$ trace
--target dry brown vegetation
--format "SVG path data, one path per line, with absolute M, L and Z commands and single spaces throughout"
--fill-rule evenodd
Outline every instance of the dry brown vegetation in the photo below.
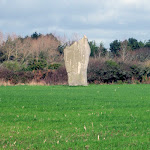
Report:
M 7 36 L 0 32 L 0 48 L 3 53 L 4 53 L 6 58 L 5 59 L 6 61 L 11 60 L 19 61 L 19 62 L 23 63 L 27 61 L 31 58 L 36 58 L 34 59 L 38 60 L 40 56 L 40 52 L 44 56 L 47 62 L 48 63 L 57 62 L 61 60 L 60 54 L 59 53 L 57 49 L 60 44 L 56 37 L 55 37 L 51 34 L 45 35 L 41 35 L 37 38 L 28 37 L 24 38 L 18 37 L 14 34 L 9 35 Z
M 2 79 L 0 79 L 0 86 L 7 86 L 14 85 L 9 82 L 11 81 L 6 81 Z
M 22 38 L 14 34 L 4 34 L 0 31 L 0 73 L 1 85 L 19 84 L 42 85 L 67 84 L 67 74 L 64 66 L 63 53 L 64 47 L 71 44 L 75 41 L 79 39 L 78 35 L 74 34 L 71 40 L 67 40 L 66 36 L 61 37 L 57 36 L 57 38 L 53 34 L 49 34 L 45 35 L 35 33 L 29 37 Z M 89 83 L 99 83 L 97 84 L 106 83 L 122 82 L 131 83 L 139 82 L 142 83 L 149 83 L 150 69 L 150 47 L 143 47 L 136 50 L 131 50 L 128 39 L 124 41 L 120 43 L 120 48 L 116 56 L 112 51 L 109 51 L 105 48 L 101 42 L 99 47 L 93 41 L 88 43 L 91 47 L 91 55 L 89 64 L 88 69 L 88 79 Z

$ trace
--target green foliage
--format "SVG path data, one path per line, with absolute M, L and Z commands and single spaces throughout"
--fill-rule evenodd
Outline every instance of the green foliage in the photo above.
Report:
M 111 43 L 110 44 L 110 50 L 114 56 L 119 56 L 119 54 L 121 47 L 121 42 L 117 40 L 115 40 Z
M 150 47 L 150 40 L 145 43 L 145 47 Z
M 60 64 L 50 64 L 48 67 L 48 69 L 52 69 L 53 70 L 57 69 L 62 65 Z
M 34 70 L 43 70 L 47 65 L 47 64 L 46 60 L 42 59 L 37 60 L 35 59 L 31 60 L 30 60 L 26 69 L 27 70 L 31 71 Z
M 104 46 L 103 43 L 99 43 L 101 44 L 98 46 L 97 46 L 95 41 L 90 41 L 89 44 L 91 51 L 91 52 L 90 56 L 93 57 L 102 57 L 106 56 L 107 52 L 107 50 Z
M 127 49 L 136 50 L 140 48 L 142 48 L 146 45 L 141 41 L 138 42 L 135 38 L 129 38 L 127 42 L 127 48 L 126 46 Z M 121 46 L 122 43 L 124 43 L 117 40 L 115 40 L 111 43 L 110 44 L 110 50 L 114 56 L 120 56 Z
M 140 67 L 135 65 L 134 65 L 129 68 L 131 68 L 132 74 L 135 79 L 140 81 L 141 83 L 144 76 L 145 76 L 149 77 L 150 73 L 150 68 L 146 67 L 147 68 L 143 67 L 145 68 L 141 67 Z
M 127 81 L 131 79 L 131 77 L 130 73 L 126 70 L 122 70 L 122 69 L 119 64 L 114 61 L 110 60 L 105 62 L 103 68 L 99 71 L 101 72 L 98 72 L 101 77 L 101 80 L 105 83 L 110 83 L 119 81 L 119 80 L 123 82 Z
M 146 45 L 141 41 L 138 42 L 139 48 L 142 48 Z
M 88 81 L 91 83 L 109 83 L 118 82 L 116 81 L 120 80 L 124 82 L 129 82 L 130 84 L 132 76 L 130 72 L 131 71 L 127 71 L 129 70 L 122 67 L 124 65 L 120 64 L 119 64 L 111 60 L 108 61 L 104 62 L 99 62 L 99 61 L 92 63 L 89 64 L 88 71 Z M 129 68 L 128 66 L 127 68 Z
M 119 67 L 119 65 L 117 64 L 118 63 L 112 60 L 109 60 L 104 63 L 106 63 L 108 67 L 115 68 Z
M 118 63 L 112 60 L 108 60 L 110 61 L 103 62 L 99 62 L 99 61 L 92 63 L 89 64 L 88 71 L 88 79 L 89 83 L 118 83 L 116 82 L 120 81 L 128 83 L 132 83 L 132 79 L 140 81 L 138 82 L 143 82 L 143 77 L 146 75 L 148 78 L 150 75 L 150 68 L 141 66 L 140 67 L 136 65 L 122 63 L 120 62 Z
M 123 85 L 90 85 L 87 87 L 52 86 L 16 86 L 12 87 L 6 86 L 0 86 L 0 117 L 1 127 L 0 131 L 1 139 L 0 149 L 6 149 L 10 150 L 19 149 L 17 150 L 26 149 L 31 149 L 48 150 L 46 149 L 59 150 L 64 149 L 68 150 L 75 149 L 80 150 L 84 149 L 101 150 L 107 149 L 110 150 L 149 150 L 149 126 L 150 122 L 149 115 L 150 85 Z
M 32 39 L 37 39 L 41 36 L 40 32 L 39 34 L 36 32 L 34 32 L 31 36 Z
M 22 69 L 22 67 L 20 63 L 16 61 L 4 61 L 2 65 L 4 67 L 10 70 L 14 71 L 18 71 Z
M 139 49 L 140 47 L 141 44 L 144 48 L 144 46 L 141 41 L 140 44 L 136 39 L 132 38 L 129 38 L 128 40 L 128 44 L 131 48 L 133 50 Z
M 104 46 L 102 42 L 101 41 L 99 48 L 98 53 L 99 51 L 100 56 L 105 57 L 107 53 L 107 50 Z M 98 54 L 97 53 L 97 55 L 98 55 Z
M 66 48 L 67 44 L 63 44 L 65 45 L 59 45 L 58 48 L 59 53 L 62 54 L 64 53 L 64 49 Z
M 102 48 L 101 51 L 101 56 L 104 57 L 105 57 L 107 53 L 107 49 L 106 48 Z
M 91 51 L 91 52 L 90 56 L 93 57 L 94 57 L 98 50 L 98 46 L 97 46 L 95 41 L 90 41 L 89 44 Z
M 6 60 L 6 56 L 5 55 L 1 50 L 0 48 L 0 63 L 4 62 Z

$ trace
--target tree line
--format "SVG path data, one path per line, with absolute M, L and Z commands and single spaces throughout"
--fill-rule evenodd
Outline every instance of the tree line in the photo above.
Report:
M 72 44 L 75 41 L 71 40 L 73 41 L 62 42 L 62 39 L 61 39 L 57 37 L 52 34 L 47 34 L 45 35 L 35 32 L 30 36 L 23 37 L 12 34 L 4 35 L 1 31 L 0 34 L 0 62 L 2 66 L 12 69 L 16 70 L 20 69 L 29 70 L 41 70 L 45 68 L 57 68 L 59 64 L 63 63 L 63 52 L 65 47 Z M 120 60 L 124 62 L 127 61 L 138 61 L 142 62 L 146 61 L 150 59 L 150 40 L 146 41 L 145 43 L 134 38 L 130 38 L 128 39 L 123 41 L 115 40 L 110 43 L 110 48 L 109 50 L 104 47 L 103 43 L 100 43 L 98 46 L 95 41 L 89 41 L 89 44 L 91 49 L 91 53 L 90 57 L 93 58 L 106 58 L 112 59 L 117 58 L 122 59 Z
M 63 53 L 66 46 L 69 46 L 75 42 L 75 40 L 66 40 L 65 38 L 56 36 L 52 34 L 48 34 L 44 35 L 36 32 L 29 36 L 23 37 L 12 34 L 7 35 L 0 32 L 0 80 L 8 81 L 13 84 L 24 83 L 28 83 L 33 80 L 45 82 L 45 84 L 67 84 L 67 74 L 64 65 Z M 150 83 L 150 40 L 144 43 L 133 38 L 128 39 L 123 41 L 115 40 L 110 43 L 110 49 L 106 49 L 102 43 L 98 44 L 94 41 L 88 41 L 91 49 L 90 60 L 87 74 L 89 83 L 107 83 L 120 82 L 133 83 L 137 81 L 144 83 Z
M 146 42 L 145 43 L 134 38 L 130 38 L 127 40 L 122 41 L 116 40 L 114 40 L 114 41 L 110 43 L 110 49 L 108 50 L 104 47 L 103 43 L 100 43 L 100 44 L 98 47 L 95 41 L 90 41 L 89 44 L 91 48 L 91 57 L 104 57 L 108 55 L 112 58 L 116 57 L 120 57 L 122 60 L 123 61 L 131 59 L 135 59 L 134 57 L 138 58 L 137 57 L 137 54 L 139 58 L 142 54 L 143 59 L 139 59 L 139 61 L 144 61 L 150 59 L 150 40 L 149 40 Z M 144 55 L 145 52 L 145 57 Z
M 61 55 L 58 50 L 59 44 L 60 46 L 60 41 L 52 34 L 43 35 L 35 32 L 31 36 L 27 36 L 23 38 L 14 34 L 10 35 L 7 35 L 7 37 L 3 37 L 5 36 L 1 33 L 0 46 L 0 62 L 5 66 L 15 66 L 15 64 L 21 67 L 20 68 L 20 69 L 24 69 L 33 70 L 42 69 L 46 67 L 47 65 L 52 63 L 61 61 L 62 59 Z

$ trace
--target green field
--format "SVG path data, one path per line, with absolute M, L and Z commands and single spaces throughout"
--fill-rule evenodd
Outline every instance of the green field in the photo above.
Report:
M 98 150 L 108 149 L 109 150 L 146 150 L 150 149 L 150 85 L 143 85 L 90 85 L 87 87 L 52 86 L 0 86 L 0 93 L 0 149 L 35 149 L 44 150 L 48 149 L 65 150 L 83 149 Z

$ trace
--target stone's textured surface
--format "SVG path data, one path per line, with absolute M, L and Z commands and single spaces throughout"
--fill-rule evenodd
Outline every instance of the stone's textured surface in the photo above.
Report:
M 65 64 L 68 75 L 68 82 L 70 86 L 75 86 L 80 85 L 87 86 L 87 69 L 89 60 L 90 52 L 91 52 L 90 47 L 88 43 L 88 40 L 86 36 L 85 35 L 82 39 L 77 42 L 76 42 L 69 47 L 66 47 L 64 51 L 64 56 Z

